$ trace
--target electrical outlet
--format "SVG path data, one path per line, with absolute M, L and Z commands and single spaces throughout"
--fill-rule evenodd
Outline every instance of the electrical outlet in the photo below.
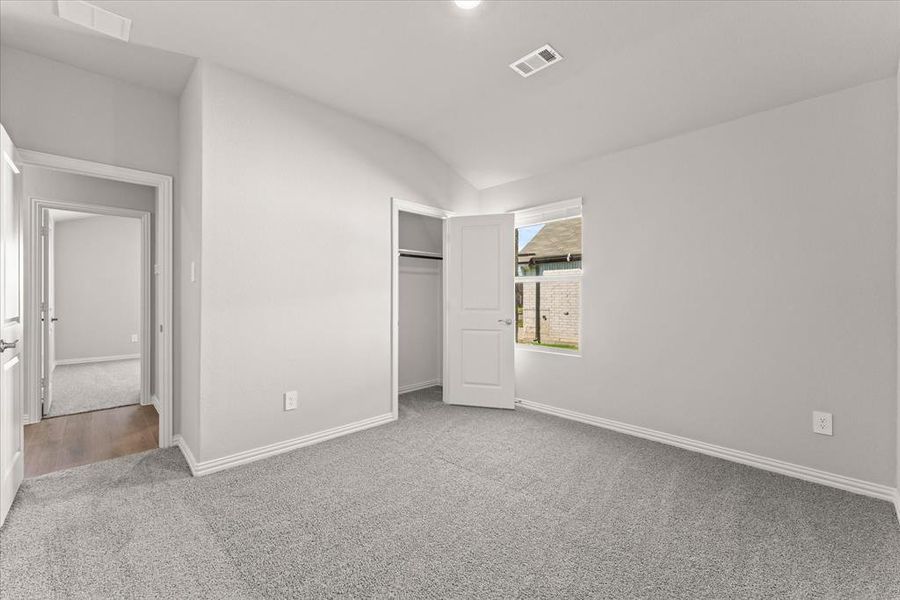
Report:
M 294 410 L 298 408 L 298 393 L 295 389 L 291 391 L 288 391 L 283 394 L 284 404 L 284 410 L 287 411 Z
M 832 413 L 813 411 L 813 432 L 817 434 L 831 436 L 833 435 L 832 430 Z
M 138 340 L 138 335 L 136 334 L 132 334 L 131 337 L 131 341 L 132 343 L 136 343 L 140 340 Z

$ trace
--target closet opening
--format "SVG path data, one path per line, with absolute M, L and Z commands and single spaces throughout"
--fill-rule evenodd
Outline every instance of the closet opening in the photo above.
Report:
M 393 204 L 393 320 L 393 413 L 398 418 L 406 411 L 423 411 L 442 402 L 444 319 L 444 220 L 452 213 L 431 207 L 394 199 Z

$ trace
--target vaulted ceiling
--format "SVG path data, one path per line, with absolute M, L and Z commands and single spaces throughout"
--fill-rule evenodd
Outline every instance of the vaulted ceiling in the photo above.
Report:
M 462 11 L 448 0 L 414 2 L 100 1 L 94 3 L 133 20 L 131 44 L 105 38 L 56 19 L 53 2 L 4 2 L 0 8 L 0 42 L 79 66 L 177 94 L 189 74 L 192 57 L 203 58 L 255 76 L 402 133 L 430 147 L 479 189 L 539 173 L 577 160 L 630 147 L 896 74 L 900 51 L 900 2 L 588 2 L 486 1 L 474 11 Z M 566 57 L 564 61 L 525 80 L 508 68 L 509 63 L 548 42 Z

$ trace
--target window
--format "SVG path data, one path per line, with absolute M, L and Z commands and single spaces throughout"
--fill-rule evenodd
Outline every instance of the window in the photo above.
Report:
M 582 231 L 581 200 L 578 199 L 516 212 L 516 340 L 520 347 L 529 347 L 566 352 L 580 351 L 582 254 Z

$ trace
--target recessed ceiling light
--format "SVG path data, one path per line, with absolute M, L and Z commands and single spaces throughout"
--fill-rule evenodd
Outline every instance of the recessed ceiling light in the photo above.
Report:
M 454 3 L 460 8 L 466 10 L 470 10 L 475 8 L 481 4 L 481 0 L 454 0 Z

